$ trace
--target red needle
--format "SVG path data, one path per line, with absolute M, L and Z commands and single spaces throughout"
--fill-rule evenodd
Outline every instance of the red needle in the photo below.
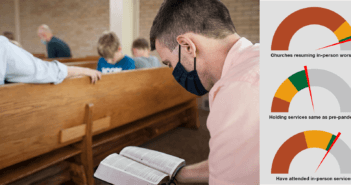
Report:
M 351 40 L 351 39 L 350 39 L 340 42 L 330 45 L 317 49 L 318 50 L 327 48 L 333 46 L 341 44 L 346 42 L 350 42 Z
M 304 66 L 307 80 L 309 88 L 310 95 L 313 108 L 314 111 L 314 105 L 312 96 L 310 83 L 308 73 L 307 66 Z
M 330 151 L 335 143 L 338 139 L 341 134 L 340 132 L 339 132 L 332 144 L 330 148 L 329 149 L 321 162 L 316 170 L 317 171 L 320 166 Z

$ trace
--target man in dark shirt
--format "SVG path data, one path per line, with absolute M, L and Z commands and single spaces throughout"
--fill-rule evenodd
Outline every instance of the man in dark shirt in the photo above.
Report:
M 53 36 L 52 32 L 48 26 L 44 24 L 38 27 L 38 35 L 40 38 L 42 43 L 46 45 L 47 49 L 48 58 L 54 58 L 71 57 L 71 52 L 69 46 L 63 41 L 58 38 Z

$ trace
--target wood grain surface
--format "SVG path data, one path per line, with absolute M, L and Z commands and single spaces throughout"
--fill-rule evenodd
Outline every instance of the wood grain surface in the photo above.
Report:
M 153 69 L 147 69 L 119 72 L 121 73 L 103 75 L 101 80 L 96 84 L 91 84 L 89 77 L 83 77 L 71 79 L 67 79 L 62 83 L 57 85 L 47 84 L 12 84 L 0 86 L 0 169 L 71 144 L 82 139 L 72 140 L 64 143 L 60 143 L 60 131 L 80 125 L 84 124 L 85 104 L 94 103 L 94 112 L 92 115 L 92 122 L 103 118 L 110 117 L 110 126 L 105 131 L 127 124 L 188 101 L 196 97 L 183 89 L 174 79 L 172 75 L 172 70 L 168 68 L 155 68 Z M 101 133 L 100 131 L 93 134 Z
M 79 62 L 73 62 L 65 63 L 65 65 L 70 66 L 83 67 L 93 69 L 97 69 L 97 65 L 98 61 L 83 61 Z
M 88 57 L 76 58 L 48 58 L 42 59 L 46 61 L 51 61 L 56 60 L 62 63 L 78 62 L 85 61 L 98 61 L 100 57 L 101 56 L 86 56 Z

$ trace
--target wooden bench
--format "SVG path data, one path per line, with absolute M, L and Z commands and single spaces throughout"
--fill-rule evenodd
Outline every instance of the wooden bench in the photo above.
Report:
M 101 80 L 96 84 L 90 84 L 90 79 L 86 77 L 67 79 L 62 83 L 57 85 L 47 84 L 8 84 L 0 87 L 0 141 L 0 184 L 59 184 L 66 181 L 71 180 L 78 184 L 93 184 L 93 167 L 97 166 L 102 159 L 114 152 L 118 152 L 124 147 L 130 145 L 139 145 L 157 136 L 181 125 L 190 128 L 198 128 L 199 126 L 196 97 L 185 90 L 176 82 L 171 74 L 172 70 L 168 68 L 155 68 L 119 72 L 121 73 L 103 75 Z
M 73 62 L 65 63 L 65 65 L 70 66 L 84 67 L 92 69 L 97 69 L 97 65 L 98 61 L 84 61 L 80 62 Z
M 42 60 L 49 61 L 57 60 L 62 63 L 76 62 L 89 61 L 98 61 L 100 57 L 101 56 L 85 56 L 87 57 L 75 58 L 47 58 Z
M 33 56 L 41 59 L 45 59 L 46 57 L 46 55 L 41 53 L 33 53 Z

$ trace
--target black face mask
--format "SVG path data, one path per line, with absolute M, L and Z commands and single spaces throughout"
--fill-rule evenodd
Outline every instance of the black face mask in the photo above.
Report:
M 177 82 L 184 88 L 191 93 L 195 94 L 196 95 L 201 96 L 207 93 L 209 92 L 203 87 L 203 86 L 199 78 L 198 74 L 196 70 L 196 56 L 194 59 L 194 70 L 190 72 L 187 72 L 183 66 L 180 61 L 181 55 L 181 46 L 179 46 L 179 61 L 175 68 L 174 69 L 173 73 L 172 73 Z

